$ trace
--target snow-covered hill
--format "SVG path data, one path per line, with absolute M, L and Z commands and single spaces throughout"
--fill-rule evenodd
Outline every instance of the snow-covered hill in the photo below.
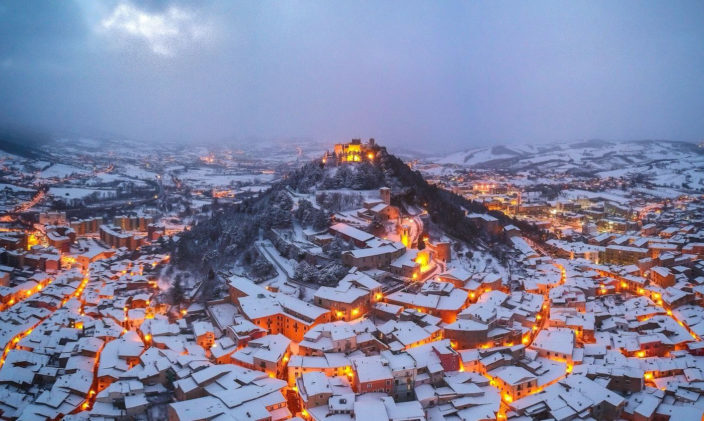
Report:
M 691 143 L 647 140 L 643 141 L 617 142 L 595 141 L 538 145 L 499 146 L 472 149 L 430 159 L 436 163 L 471 168 L 509 168 L 518 170 L 539 167 L 544 170 L 548 169 L 566 171 L 573 170 L 601 172 L 637 170 L 668 161 L 682 165 L 704 165 L 704 150 Z
M 525 170 L 534 170 L 590 174 L 602 177 L 618 177 L 630 174 L 642 173 L 651 178 L 654 184 L 679 186 L 686 182 L 699 187 L 704 180 L 704 149 L 692 143 L 647 140 L 620 142 L 594 141 L 537 145 L 500 146 L 472 149 L 434 158 L 427 160 L 442 165 L 466 168 L 504 168 L 518 171 Z

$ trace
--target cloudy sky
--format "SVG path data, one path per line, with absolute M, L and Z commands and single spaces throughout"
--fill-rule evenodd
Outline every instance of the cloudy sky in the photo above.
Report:
M 444 151 L 489 144 L 564 141 L 583 139 L 664 139 L 698 141 L 704 138 L 704 1 L 667 1 L 484 1 L 249 1 L 147 2 L 74 0 L 56 1 L 16 1 L 0 2 L 0 124 L 74 135 L 133 138 L 137 140 L 207 142 L 256 138 L 307 138 L 332 142 L 355 137 L 374 137 L 383 143 Z

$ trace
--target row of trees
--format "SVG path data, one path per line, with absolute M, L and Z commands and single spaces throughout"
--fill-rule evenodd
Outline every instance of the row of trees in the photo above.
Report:
M 294 278 L 300 282 L 311 283 L 321 285 L 336 285 L 342 277 L 346 275 L 349 269 L 339 263 L 331 262 L 323 265 L 319 268 L 303 260 L 295 267 Z
M 356 190 L 365 190 L 378 188 L 384 186 L 384 175 L 380 168 L 369 162 L 366 161 L 355 165 L 343 165 L 339 167 L 333 172 L 331 171 L 326 173 L 320 185 L 321 189 L 335 189 L 348 188 Z
M 295 218 L 299 221 L 302 226 L 307 227 L 311 227 L 316 230 L 322 230 L 328 227 L 330 216 L 325 210 L 314 207 L 310 201 L 304 199 L 304 200 L 299 201 L 298 206 L 294 213 Z

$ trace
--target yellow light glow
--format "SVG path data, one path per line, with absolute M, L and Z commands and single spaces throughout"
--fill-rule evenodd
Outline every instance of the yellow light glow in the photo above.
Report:
M 29 250 L 34 246 L 39 244 L 39 240 L 37 236 L 34 234 L 30 234 L 27 239 L 27 250 Z
M 410 243 L 408 235 L 406 233 L 402 233 L 401 236 L 401 242 L 405 247 L 409 247 Z
M 415 262 L 421 265 L 422 266 L 424 266 L 428 265 L 429 260 L 428 257 L 429 257 L 427 253 L 422 253 L 422 252 L 418 254 L 415 260 Z

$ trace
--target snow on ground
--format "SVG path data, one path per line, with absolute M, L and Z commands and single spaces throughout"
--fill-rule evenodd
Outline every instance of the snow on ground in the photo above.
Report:
M 204 185 L 214 187 L 218 187 L 234 185 L 235 183 L 256 184 L 271 182 L 274 178 L 273 174 L 252 173 L 248 174 L 219 174 L 207 169 L 190 170 L 186 173 L 178 173 L 177 177 L 189 184 Z
M 86 183 L 89 186 L 95 186 L 97 185 L 113 183 L 117 181 L 125 181 L 134 182 L 135 180 L 129 178 L 119 174 L 111 173 L 100 173 L 90 178 Z
M 426 175 L 433 176 L 452 175 L 458 170 L 444 166 L 439 166 L 435 165 L 437 166 L 433 166 L 422 168 L 421 172 Z
M 251 185 L 249 186 L 245 186 L 240 188 L 239 191 L 244 192 L 258 193 L 266 190 L 272 186 L 268 185 Z
M 41 171 L 39 177 L 43 179 L 54 178 L 65 178 L 70 176 L 74 174 L 78 174 L 82 175 L 89 174 L 89 171 L 73 166 L 62 164 L 54 164 L 45 170 Z
M 692 188 L 702 188 L 704 185 L 704 171 L 700 168 L 689 170 L 679 172 L 657 171 L 651 179 L 652 182 L 657 185 L 678 188 L 683 187 L 683 184 L 687 184 Z
M 0 191 L 7 189 L 8 189 L 14 192 L 33 192 L 36 190 L 32 189 L 18 186 L 10 184 L 2 183 L 0 183 Z
M 681 196 L 683 194 L 679 191 L 668 188 L 636 188 L 632 191 L 663 199 L 675 199 Z
M 146 180 L 155 180 L 157 176 L 157 173 L 153 172 L 131 164 L 123 164 L 118 169 L 119 173 L 126 175 L 126 176 Z
M 602 178 L 621 178 L 629 175 L 636 174 L 646 171 L 648 167 L 629 167 L 627 168 L 623 168 L 612 170 L 599 172 L 596 175 Z
M 495 160 L 502 159 L 515 158 L 516 154 L 502 153 L 493 153 L 494 148 L 485 148 L 483 149 L 478 149 L 458 152 L 439 159 L 436 162 L 440 164 L 449 164 L 469 166 Z
M 472 249 L 472 257 L 468 259 L 464 253 L 459 257 L 455 258 L 454 255 L 452 262 L 447 264 L 447 270 L 454 268 L 461 268 L 471 273 L 494 273 L 500 275 L 505 282 L 508 281 L 508 273 L 506 268 L 491 254 L 477 249 Z
M 97 194 L 99 198 L 109 198 L 117 196 L 115 190 L 90 189 L 88 188 L 66 187 L 51 187 L 49 190 L 49 195 L 53 196 L 58 199 L 69 200 L 77 200 L 84 199 L 94 194 Z
M 608 200 L 614 202 L 624 204 L 626 204 L 631 200 L 618 194 L 611 192 L 593 192 L 585 190 L 572 189 L 570 190 L 565 190 L 560 193 L 561 196 L 568 199 L 577 199 L 582 198 L 599 199 Z
M 702 174 L 701 168 L 704 167 L 704 156 L 700 150 L 693 149 L 691 144 L 664 141 L 660 142 L 595 142 L 562 143 L 539 145 L 528 148 L 517 146 L 500 146 L 488 148 L 476 148 L 426 160 L 427 163 L 471 167 L 497 160 L 511 159 L 513 168 L 541 165 L 543 170 L 564 171 L 577 168 L 585 170 L 601 171 L 600 177 L 615 177 L 642 171 L 648 175 L 655 174 L 656 177 L 667 174 L 677 174 L 690 171 Z M 657 183 L 661 185 L 677 184 L 678 180 L 663 180 Z M 695 178 L 694 183 L 699 183 L 700 178 L 690 174 L 690 179 Z M 433 173 L 440 172 L 440 169 L 432 169 Z
M 25 158 L 19 156 L 19 155 L 12 154 L 8 152 L 0 150 L 0 161 L 4 161 L 8 160 L 13 161 L 23 161 L 24 159 Z

